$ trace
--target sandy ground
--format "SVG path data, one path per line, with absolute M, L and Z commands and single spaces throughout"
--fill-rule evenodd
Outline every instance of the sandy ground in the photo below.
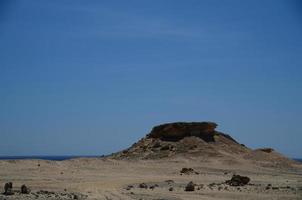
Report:
M 155 160 L 125 161 L 108 159 L 86 158 L 63 161 L 23 160 L 0 161 L 0 185 L 4 186 L 5 182 L 13 182 L 15 190 L 18 190 L 23 183 L 31 188 L 32 192 L 36 192 L 40 190 L 49 191 L 53 191 L 59 193 L 80 193 L 87 196 L 87 199 L 121 199 L 125 200 L 130 199 L 157 199 L 178 200 L 203 199 L 207 200 L 220 199 L 243 199 L 247 200 L 262 199 L 278 199 L 287 200 L 302 199 L 302 166 L 292 169 L 277 169 L 265 168 L 243 161 L 234 163 L 230 162 L 228 163 L 217 160 L 208 161 L 206 162 L 199 159 L 186 159 L 182 158 L 170 160 Z M 224 182 L 232 177 L 232 174 L 238 174 L 250 177 L 251 179 L 250 185 L 238 187 L 227 186 Z M 18 195 L 8 196 L 0 195 L 0 199 L 41 199 L 45 198 L 50 199 L 58 199 L 61 197 L 48 195 Z M 201 174 L 180 175 L 180 170 L 184 167 L 190 167 Z M 191 192 L 184 191 L 185 186 L 189 181 L 193 181 L 196 185 L 196 190 Z M 146 183 L 148 189 L 138 187 L 140 183 Z M 155 186 L 151 190 L 149 186 Z M 80 198 L 86 198 L 86 196 L 80 196 Z M 272 185 L 267 189 L 268 184 Z

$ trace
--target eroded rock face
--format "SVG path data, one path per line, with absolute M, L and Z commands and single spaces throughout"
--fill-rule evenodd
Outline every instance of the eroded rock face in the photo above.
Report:
M 199 137 L 203 139 L 204 141 L 209 142 L 213 142 L 215 141 L 214 136 L 216 132 L 215 129 L 217 126 L 217 124 L 213 122 L 187 122 L 189 123 L 183 122 L 175 122 L 177 123 L 172 123 L 164 124 L 154 127 L 147 137 L 150 138 L 158 138 L 162 140 L 171 141 L 178 141 L 184 138 L 184 137 L 193 136 Z

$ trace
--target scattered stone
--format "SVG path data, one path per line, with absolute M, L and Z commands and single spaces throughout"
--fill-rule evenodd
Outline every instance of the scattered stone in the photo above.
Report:
M 231 186 L 243 186 L 249 183 L 250 182 L 250 178 L 245 176 L 236 175 L 232 175 L 234 176 L 230 179 L 232 180 L 227 180 L 225 183 Z
M 148 188 L 147 184 L 143 183 L 141 183 L 140 185 L 139 183 L 139 188 L 147 189 Z
M 170 186 L 169 191 L 173 191 L 174 189 L 175 188 L 171 187 Z
M 200 174 L 197 172 L 192 168 L 182 168 L 180 172 L 180 173 L 188 175 L 191 174 Z
M 13 186 L 12 182 L 8 182 L 10 183 L 6 183 L 4 186 L 4 193 L 2 194 L 7 195 L 13 195 L 14 194 L 13 190 Z
M 195 185 L 192 181 L 188 183 L 185 188 L 185 191 L 194 191 L 195 189 Z
M 165 182 L 169 184 L 171 184 L 175 182 L 172 180 L 166 180 Z
M 215 186 L 217 184 L 215 183 L 210 183 L 208 186 L 211 188 Z
M 126 188 L 126 190 L 130 190 L 134 187 L 132 185 L 128 185 Z
M 22 185 L 21 188 L 21 194 L 29 194 L 30 193 L 30 189 L 25 185 Z

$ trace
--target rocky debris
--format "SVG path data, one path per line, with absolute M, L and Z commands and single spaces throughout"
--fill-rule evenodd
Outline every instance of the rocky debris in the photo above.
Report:
M 30 189 L 25 185 L 22 185 L 21 188 L 21 194 L 29 194 L 30 193 Z
M 174 189 L 175 188 L 171 187 L 170 186 L 169 191 L 173 191 Z
M 13 195 L 14 194 L 13 189 L 13 183 L 11 182 L 7 183 L 5 183 L 4 188 L 4 193 L 2 194 L 7 195 Z
M 199 174 L 199 172 L 197 172 L 192 168 L 182 168 L 180 172 L 182 174 L 190 175 L 191 174 Z
M 21 200 L 19 199 L 26 200 L 33 200 L 31 199 L 43 200 L 47 199 L 54 200 L 65 200 L 76 199 L 83 200 L 88 198 L 88 196 L 80 193 L 66 193 L 54 192 L 43 190 L 41 190 L 37 192 L 22 193 L 22 189 L 21 191 L 14 191 L 16 192 L 12 195 L 8 197 L 9 196 L 4 196 L 4 197 L 0 195 L 0 200 L 6 200 L 4 199 L 11 200 Z M 28 191 L 30 190 L 27 187 Z M 25 189 L 24 186 L 23 189 Z
M 274 151 L 274 149 L 270 148 L 259 148 L 261 149 L 257 149 L 259 150 L 266 153 L 270 153 Z
M 233 175 L 231 179 L 232 180 L 228 180 L 225 182 L 227 185 L 234 186 L 243 186 L 249 183 L 250 182 L 250 178 L 245 176 L 235 175 Z
M 185 188 L 185 191 L 194 191 L 195 189 L 195 185 L 192 181 L 188 183 Z

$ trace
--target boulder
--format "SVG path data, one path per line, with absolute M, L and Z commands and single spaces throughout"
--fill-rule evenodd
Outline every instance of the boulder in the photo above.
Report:
M 29 194 L 30 193 L 30 189 L 25 185 L 22 185 L 21 188 L 21 194 Z
M 195 185 L 192 181 L 188 183 L 185 188 L 185 191 L 194 191 L 195 189 Z
M 250 182 L 250 178 L 245 176 L 235 175 L 233 175 L 231 179 L 232 180 L 227 180 L 225 183 L 231 186 L 243 186 L 249 183 Z
M 4 186 L 4 193 L 2 194 L 7 195 L 13 195 L 14 194 L 13 190 L 13 186 L 12 182 L 8 182 L 10 183 L 6 183 Z
M 147 184 L 143 183 L 140 183 L 139 186 L 139 188 L 147 189 L 148 188 Z

